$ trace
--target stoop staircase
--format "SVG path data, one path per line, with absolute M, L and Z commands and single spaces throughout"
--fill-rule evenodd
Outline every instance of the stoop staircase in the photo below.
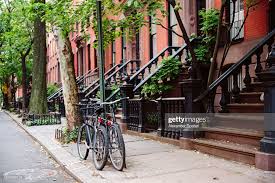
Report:
M 204 129 L 204 134 L 203 138 L 190 139 L 191 144 L 190 148 L 209 154 L 240 162 L 246 163 L 251 165 L 255 165 L 255 158 L 260 146 L 260 141 L 264 135 L 264 115 L 259 113 L 264 113 L 263 91 L 264 92 L 263 84 L 256 75 L 257 73 L 262 72 L 265 68 L 269 67 L 269 63 L 266 63 L 266 55 L 271 51 L 271 47 L 274 43 L 275 37 L 275 30 L 273 30 L 238 62 L 234 64 L 228 69 L 215 81 L 210 85 L 209 89 L 194 101 L 199 101 L 208 98 L 208 111 L 211 112 L 217 111 L 220 113 L 215 113 L 216 123 L 212 126 Z M 210 95 L 220 98 L 219 106 L 214 106 L 214 98 Z M 212 94 L 216 92 L 216 96 Z

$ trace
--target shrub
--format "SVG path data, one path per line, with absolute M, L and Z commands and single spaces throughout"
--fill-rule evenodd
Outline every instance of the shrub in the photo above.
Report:
M 154 96 L 161 93 L 165 92 L 173 88 L 169 83 L 162 81 L 166 81 L 169 77 L 170 80 L 176 79 L 179 75 L 181 71 L 181 65 L 182 65 L 179 59 L 177 58 L 167 57 L 166 59 L 165 57 L 161 63 L 161 67 L 154 77 L 152 77 L 142 88 L 142 89 L 141 93 L 146 95 L 148 97 Z

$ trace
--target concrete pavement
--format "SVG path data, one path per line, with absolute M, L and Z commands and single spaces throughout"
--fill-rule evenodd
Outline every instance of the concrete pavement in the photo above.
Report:
M 92 163 L 91 156 L 85 161 L 80 161 L 78 157 L 75 144 L 62 145 L 54 139 L 54 130 L 61 125 L 54 125 L 52 126 L 38 126 L 28 127 L 24 126 L 24 128 L 29 134 L 46 148 L 52 156 L 63 167 L 80 182 L 137 182 L 150 183 L 154 182 L 163 183 L 167 182 L 172 183 L 176 182 L 209 183 L 275 183 L 275 172 L 265 172 L 250 166 L 222 159 L 199 153 L 200 152 L 182 150 L 175 146 L 161 143 L 139 137 L 124 135 L 126 148 L 127 160 L 127 168 L 122 172 L 117 172 L 109 163 L 103 171 L 96 171 Z M 21 120 L 12 115 L 15 120 L 19 121 Z
M 39 144 L 34 142 L 23 130 L 14 123 L 10 117 L 3 112 L 0 112 L 0 178 L 0 183 L 27 183 L 32 182 L 47 183 L 51 182 L 64 183 L 71 183 L 76 182 L 73 178 L 69 176 L 61 169 L 59 165 L 50 158 L 44 150 Z

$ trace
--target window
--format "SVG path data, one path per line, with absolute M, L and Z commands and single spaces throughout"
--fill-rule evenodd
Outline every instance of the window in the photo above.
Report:
M 154 18 L 153 17 L 149 17 L 150 27 L 150 57 L 151 59 L 157 55 L 157 26 L 154 22 Z
M 58 62 L 58 82 L 61 82 L 61 77 L 60 64 L 58 60 Z
M 95 47 L 94 49 L 94 61 L 95 67 L 96 69 L 98 64 L 97 59 L 97 51 Z
M 122 30 L 122 41 L 121 39 L 122 43 L 122 51 L 121 49 L 122 53 L 122 60 L 125 61 L 126 59 L 126 51 L 127 49 L 126 38 L 123 28 Z
M 168 38 L 169 46 L 173 46 L 178 44 L 177 40 L 178 38 L 176 34 L 175 35 L 174 30 L 176 33 L 177 29 L 177 26 L 178 24 L 175 13 L 174 14 L 174 10 L 172 6 L 173 5 L 169 5 L 169 9 L 168 10 L 169 14 L 168 25 L 169 23 L 169 27 L 170 31 L 169 29 L 168 34 L 169 37 Z
M 242 27 L 241 31 L 240 29 L 244 21 L 244 5 L 243 0 L 236 0 L 235 5 L 235 12 L 234 9 L 234 4 L 232 0 L 230 0 L 230 22 L 232 22 L 234 16 L 235 16 L 233 25 L 231 31 L 230 36 L 232 40 L 234 38 L 235 40 L 240 39 L 244 37 L 244 27 Z
M 114 42 L 116 41 L 112 42 L 112 66 L 115 66 L 116 64 L 116 42 Z
M 82 47 L 78 49 L 78 76 L 84 75 L 83 74 L 84 68 L 83 64 L 84 66 L 83 61 L 84 63 L 83 59 L 84 61 L 83 56 L 83 47 Z
M 140 59 L 140 34 L 139 31 L 136 35 L 136 59 Z
M 88 71 L 92 70 L 91 69 L 91 47 L 89 43 L 87 47 L 88 51 Z

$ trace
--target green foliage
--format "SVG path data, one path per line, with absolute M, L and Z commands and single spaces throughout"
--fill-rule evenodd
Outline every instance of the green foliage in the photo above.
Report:
M 146 117 L 147 119 L 148 124 L 153 124 L 151 125 L 156 124 L 158 123 L 158 113 L 147 113 Z
M 63 128 L 63 132 L 62 132 L 64 136 L 64 143 L 68 144 L 68 143 L 72 142 L 76 142 L 77 140 L 78 134 L 78 130 L 79 128 L 77 127 L 75 128 L 71 131 L 69 131 L 69 130 L 65 128 L 64 130 Z
M 102 18 L 104 42 L 104 47 L 106 47 L 117 38 L 121 36 L 123 30 L 129 38 L 143 26 L 147 23 L 145 18 L 149 16 L 156 17 L 158 11 L 164 16 L 166 16 L 166 11 L 163 5 L 166 1 L 162 0 L 129 0 L 125 3 L 114 2 L 113 0 L 102 0 Z M 63 38 L 68 37 L 71 33 L 79 31 L 81 35 L 84 39 L 88 39 L 89 37 L 87 30 L 90 26 L 95 32 L 97 38 L 98 36 L 97 27 L 96 4 L 97 0 L 78 1 L 77 4 L 70 0 L 52 0 L 45 4 L 39 3 L 33 3 L 28 10 L 28 12 L 33 15 L 31 17 L 42 15 L 43 19 L 48 22 L 51 27 L 55 27 L 60 31 Z M 80 30 L 76 29 L 76 24 L 81 26 Z M 160 19 L 156 19 L 156 21 L 161 21 Z M 97 46 L 97 42 L 95 42 L 95 46 Z
M 161 93 L 165 92 L 173 88 L 172 87 L 172 86 L 165 82 L 164 81 L 168 79 L 172 80 L 177 78 L 179 75 L 181 71 L 181 65 L 182 65 L 179 59 L 178 58 L 166 57 L 168 58 L 164 58 L 162 62 L 159 70 L 142 88 L 142 89 L 141 93 L 146 95 L 148 97 L 154 96 Z
M 3 4 L 0 3 L 1 12 L 0 13 L 0 84 L 7 82 L 11 75 L 16 76 L 17 80 L 16 79 L 15 87 L 21 84 L 22 75 L 21 62 L 22 57 L 25 56 L 28 49 L 31 49 L 32 43 L 32 36 L 33 30 L 32 21 L 28 17 L 26 10 L 26 7 L 29 5 L 29 1 L 25 0 L 16 0 L 12 1 L 8 1 Z M 31 58 L 32 52 L 30 52 L 26 58 L 27 70 L 27 85 L 30 81 L 30 76 L 32 64 L 32 60 Z
M 198 43 L 196 45 L 194 50 L 198 61 L 203 62 L 209 63 L 213 52 L 216 40 L 217 29 L 219 20 L 219 11 L 215 9 L 211 9 L 205 10 L 206 9 L 199 11 L 199 15 L 202 21 L 200 25 L 201 25 L 201 30 L 200 28 L 201 33 L 202 34 L 198 35 L 199 39 Z M 195 37 L 197 36 L 192 36 Z
M 51 96 L 53 94 L 59 89 L 56 85 L 52 84 L 49 84 L 47 87 L 47 97 Z
M 40 118 L 36 119 L 33 121 L 27 121 L 26 125 L 29 126 L 35 126 L 48 125 L 52 125 L 61 124 L 60 121 L 56 120 L 57 119 L 53 119 L 50 117 L 46 117 L 44 118 Z

